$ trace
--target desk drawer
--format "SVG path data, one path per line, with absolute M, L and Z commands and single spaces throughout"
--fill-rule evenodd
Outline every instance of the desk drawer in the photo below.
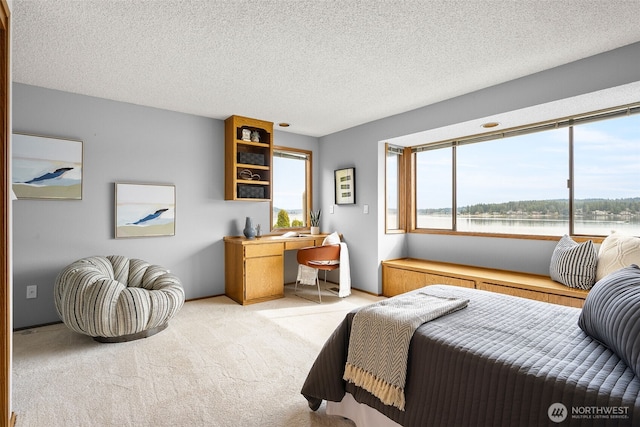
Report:
M 258 244 L 254 245 L 250 244 L 245 246 L 245 258 L 250 258 L 279 255 L 282 255 L 284 248 L 284 244 L 280 242 L 278 243 Z
M 301 239 L 300 241 L 292 240 L 294 241 L 289 241 L 285 242 L 285 250 L 289 250 L 298 249 L 305 247 L 309 247 L 314 246 L 314 240 Z

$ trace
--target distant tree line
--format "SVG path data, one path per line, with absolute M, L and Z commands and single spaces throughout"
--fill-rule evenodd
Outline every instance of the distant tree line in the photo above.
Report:
M 537 200 L 515 201 L 500 203 L 481 203 L 458 208 L 458 214 L 463 215 L 481 215 L 485 214 L 500 215 L 537 215 L 569 217 L 569 199 L 557 199 L 555 200 Z M 628 214 L 632 216 L 640 216 L 640 197 L 635 198 L 611 199 L 586 199 L 576 200 L 574 208 L 576 214 L 587 216 Z M 451 214 L 451 208 L 443 208 L 439 209 L 421 209 L 418 213 L 427 214 Z

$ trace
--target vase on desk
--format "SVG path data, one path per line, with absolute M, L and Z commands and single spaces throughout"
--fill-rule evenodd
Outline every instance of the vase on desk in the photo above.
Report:
M 316 235 L 320 234 L 320 227 L 318 226 L 311 226 L 310 229 L 310 234 L 312 235 Z
M 245 223 L 245 227 L 243 230 L 244 236 L 248 239 L 254 239 L 256 235 L 256 231 L 254 227 L 253 228 L 252 220 L 250 217 L 246 217 Z

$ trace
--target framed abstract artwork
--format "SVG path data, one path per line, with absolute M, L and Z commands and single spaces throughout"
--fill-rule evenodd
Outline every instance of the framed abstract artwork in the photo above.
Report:
M 18 199 L 82 199 L 83 155 L 83 145 L 82 141 L 17 133 L 12 133 L 12 188 Z
M 115 183 L 115 238 L 169 236 L 175 235 L 175 212 L 176 202 L 174 185 L 139 184 L 131 183 Z
M 334 171 L 335 185 L 335 204 L 341 205 L 348 204 L 356 204 L 355 168 L 351 168 L 340 169 Z

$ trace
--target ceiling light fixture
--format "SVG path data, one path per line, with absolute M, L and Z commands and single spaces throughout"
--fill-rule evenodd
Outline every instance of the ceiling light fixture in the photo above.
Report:
M 290 125 L 291 124 L 284 122 L 282 122 L 278 124 L 281 127 L 289 127 Z
M 482 124 L 482 127 L 487 129 L 496 127 L 500 125 L 500 123 L 498 122 L 489 122 Z

